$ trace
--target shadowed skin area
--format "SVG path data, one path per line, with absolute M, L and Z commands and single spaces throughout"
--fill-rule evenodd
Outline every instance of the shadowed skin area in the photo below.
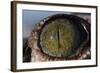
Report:
M 74 43 L 75 39 L 77 42 L 78 36 L 78 32 L 74 26 L 73 25 L 75 24 L 73 24 L 68 20 L 64 18 L 58 18 L 60 19 L 56 19 L 48 23 L 45 27 L 45 29 L 44 27 L 40 36 L 40 44 L 42 48 L 43 52 L 54 57 L 64 57 L 68 56 L 73 55 L 74 51 L 73 53 L 73 47 L 74 49 L 73 45 L 75 45 L 75 41 Z

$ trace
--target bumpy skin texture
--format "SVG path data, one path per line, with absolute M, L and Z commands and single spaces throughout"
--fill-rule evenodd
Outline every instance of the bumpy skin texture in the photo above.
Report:
M 28 40 L 28 47 L 32 49 L 31 56 L 31 61 L 37 62 L 40 61 L 40 62 L 45 61 L 52 61 L 56 60 L 54 61 L 61 60 L 72 60 L 87 58 L 85 57 L 87 56 L 83 57 L 84 56 L 84 52 L 86 53 L 86 49 L 85 51 L 83 50 L 84 51 L 79 50 L 77 52 L 73 52 L 73 49 L 71 49 L 73 45 L 75 45 L 79 46 L 78 42 L 76 36 L 79 32 L 78 33 L 76 29 L 78 28 L 74 28 L 72 23 L 68 21 L 66 21 L 66 19 L 61 20 L 63 19 L 58 20 L 60 21 L 56 20 L 58 21 L 55 20 L 55 22 L 48 23 L 48 24 L 42 31 L 42 33 L 41 30 L 42 26 L 44 25 L 45 21 L 47 21 L 52 17 L 48 17 L 44 19 L 38 23 L 36 25 L 33 29 L 33 30 Z M 89 53 L 90 53 L 89 48 L 90 48 L 88 45 L 84 47 L 88 48 L 88 53 Z M 77 42 L 78 43 L 73 42 L 73 38 L 75 42 L 76 40 Z M 73 53 L 77 53 L 76 54 L 72 55 Z M 68 25 L 67 27 L 65 24 L 65 23 Z M 61 57 L 65 57 L 66 58 L 61 58 Z M 70 57 L 68 56 L 73 55 Z M 41 34 L 39 33 L 41 32 Z M 89 55 L 90 55 L 90 54 L 87 54 Z

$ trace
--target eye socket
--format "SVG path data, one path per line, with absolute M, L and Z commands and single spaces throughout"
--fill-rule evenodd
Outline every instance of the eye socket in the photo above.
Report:
M 42 61 L 41 57 L 42 59 L 43 57 L 43 61 L 50 60 L 73 60 L 86 58 L 86 53 L 89 52 L 90 54 L 90 48 L 87 47 L 90 47 L 90 28 L 86 25 L 91 25 L 88 22 L 81 18 L 73 15 L 61 14 L 57 14 L 52 16 L 47 17 L 39 22 L 34 28 L 28 41 L 28 46 L 32 49 L 33 53 L 32 53 L 34 57 L 34 53 L 40 58 L 39 61 Z M 88 56 L 89 58 L 91 57 L 89 56 Z M 85 58 L 84 56 L 85 54 Z
M 64 58 L 68 57 L 66 58 L 71 58 L 72 56 L 76 56 L 76 54 L 80 51 L 78 50 L 82 50 L 80 49 L 84 47 L 82 46 L 86 44 L 83 43 L 85 43 L 89 40 L 88 36 L 89 37 L 87 30 L 87 28 L 84 24 L 83 26 L 81 20 L 84 20 L 80 18 L 79 17 L 65 14 L 56 14 L 58 15 L 54 15 L 48 18 L 48 20 L 44 22 L 43 26 L 42 24 L 40 31 L 39 29 L 38 45 L 42 52 L 47 55 L 54 57 Z M 83 28 L 85 27 L 86 29 Z

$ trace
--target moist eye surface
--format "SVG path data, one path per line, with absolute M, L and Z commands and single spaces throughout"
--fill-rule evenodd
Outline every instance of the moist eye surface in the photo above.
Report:
M 79 42 L 80 37 L 79 30 L 80 32 L 80 28 L 76 28 L 75 25 L 76 24 L 74 24 L 70 21 L 68 19 L 62 18 L 58 18 L 60 19 L 56 19 L 52 21 L 51 21 L 47 24 L 45 26 L 42 30 L 40 36 L 40 44 L 42 48 L 42 51 L 47 54 L 54 57 L 64 57 L 69 56 L 74 54 L 75 52 L 74 48 L 75 48 L 80 44 L 78 44 L 80 41 Z M 77 44 L 76 43 L 74 42 L 77 42 Z

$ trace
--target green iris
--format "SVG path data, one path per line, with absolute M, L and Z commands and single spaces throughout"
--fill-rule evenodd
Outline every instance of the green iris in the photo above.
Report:
M 55 57 L 63 57 L 68 56 L 72 54 L 71 49 L 72 51 L 72 46 L 74 43 L 75 33 L 75 29 L 72 23 L 68 20 L 63 18 L 64 19 L 60 18 L 58 19 L 56 19 L 50 22 L 46 25 L 45 26 L 42 31 L 41 35 L 40 36 L 40 44 L 42 48 L 43 52 L 45 52 L 45 53 Z

